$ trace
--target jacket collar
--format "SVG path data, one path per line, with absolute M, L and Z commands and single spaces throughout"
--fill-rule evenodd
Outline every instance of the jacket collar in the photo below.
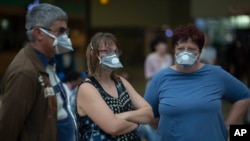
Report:
M 42 56 L 46 57 L 39 52 L 38 54 L 37 52 L 29 43 L 25 45 L 24 50 L 24 51 L 26 55 L 32 62 L 39 72 L 46 73 L 46 72 L 45 68 L 47 67 L 43 66 L 48 64 L 48 60 L 47 62 L 47 64 L 44 58 L 40 56 Z

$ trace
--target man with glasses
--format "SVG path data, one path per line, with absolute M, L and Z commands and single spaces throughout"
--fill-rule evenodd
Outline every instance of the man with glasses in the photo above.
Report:
M 54 58 L 55 54 L 59 54 L 71 51 L 73 50 L 71 41 L 68 37 L 68 29 L 67 24 L 68 18 L 66 13 L 60 8 L 50 4 L 39 4 L 28 11 L 26 18 L 26 28 L 29 41 L 26 46 L 19 51 L 7 69 L 4 76 L 2 84 L 3 95 L 0 110 L 0 140 L 3 141 L 76 141 L 76 131 L 74 121 L 71 114 L 67 108 L 67 96 L 55 72 L 55 63 Z

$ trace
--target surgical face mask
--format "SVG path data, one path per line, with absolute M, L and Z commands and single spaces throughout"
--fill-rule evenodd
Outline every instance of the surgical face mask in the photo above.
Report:
M 198 55 L 195 55 L 194 53 L 186 51 L 182 51 L 184 52 L 180 52 L 179 54 L 175 56 L 176 58 L 177 65 L 178 64 L 180 65 L 184 68 L 189 68 L 196 62 L 197 58 Z
M 120 61 L 119 58 L 115 52 L 113 52 L 111 53 L 106 55 L 102 57 L 98 57 L 99 61 L 100 61 L 99 64 L 101 64 L 103 67 L 108 68 L 113 70 L 115 69 L 122 68 L 123 66 Z
M 68 35 L 66 33 L 62 34 L 57 37 L 45 30 L 41 28 L 40 29 L 40 30 L 49 36 L 53 38 L 54 38 L 53 46 L 56 54 L 60 54 L 68 52 L 73 51 L 72 43 L 71 42 L 70 38 L 68 38 Z

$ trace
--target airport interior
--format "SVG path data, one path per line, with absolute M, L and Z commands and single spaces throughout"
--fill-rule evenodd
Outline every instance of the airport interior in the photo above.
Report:
M 122 48 L 123 52 L 121 56 L 121 60 L 125 67 L 118 71 L 127 75 L 128 79 L 139 93 L 143 95 L 145 90 L 146 82 L 144 75 L 144 62 L 145 58 L 150 52 L 150 42 L 156 37 L 160 35 L 165 37 L 169 47 L 169 52 L 172 53 L 171 40 L 172 32 L 175 27 L 191 23 L 195 24 L 200 30 L 207 33 L 210 37 L 212 44 L 218 52 L 216 65 L 219 65 L 226 69 L 228 65 L 225 58 L 228 46 L 235 41 L 240 41 L 241 45 L 244 49 L 243 53 L 245 65 L 246 78 L 243 80 L 246 85 L 250 86 L 249 72 L 250 30 L 250 0 L 157 0 L 39 0 L 0 0 L 0 58 L 1 62 L 0 73 L 1 78 L 9 64 L 18 51 L 22 48 L 27 41 L 25 26 L 25 13 L 37 3 L 50 3 L 59 6 L 65 10 L 69 16 L 68 25 L 70 29 L 69 35 L 72 41 L 74 49 L 72 66 L 79 71 L 86 71 L 85 50 L 92 35 L 98 32 L 110 32 L 117 36 Z

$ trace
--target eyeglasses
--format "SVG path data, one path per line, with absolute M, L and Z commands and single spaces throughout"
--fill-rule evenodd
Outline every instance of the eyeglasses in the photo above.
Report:
M 57 33 L 59 35 L 66 33 L 68 36 L 69 32 L 69 28 L 67 28 L 61 27 L 56 30 L 53 30 L 49 28 L 38 26 L 40 28 L 44 29 L 48 31 Z M 35 27 L 31 28 L 32 29 Z
M 108 49 L 106 50 L 97 50 L 99 54 L 102 53 L 109 54 L 113 52 L 117 54 L 118 56 L 121 55 L 122 51 L 118 49 L 117 49 L 113 51 Z

